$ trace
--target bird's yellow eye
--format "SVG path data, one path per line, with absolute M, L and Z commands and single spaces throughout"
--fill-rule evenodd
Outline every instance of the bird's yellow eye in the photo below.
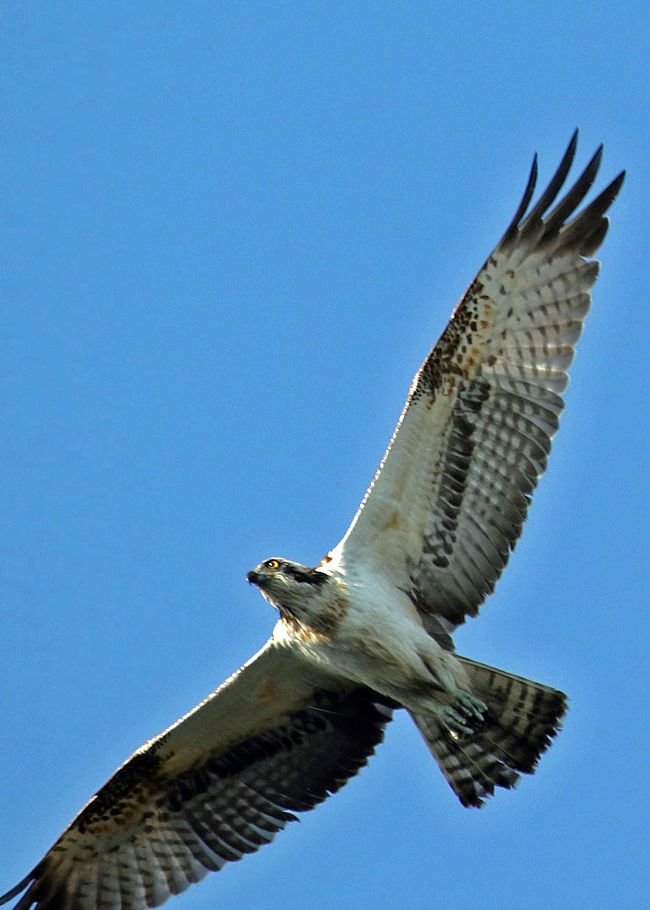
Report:
M 266 567 L 274 570 L 279 568 L 279 561 L 275 559 L 271 559 L 266 561 Z

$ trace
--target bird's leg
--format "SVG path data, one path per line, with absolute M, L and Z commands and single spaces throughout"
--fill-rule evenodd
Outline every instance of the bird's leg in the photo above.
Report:
M 433 686 L 436 693 L 434 712 L 445 727 L 458 733 L 470 734 L 475 731 L 478 725 L 482 722 L 487 711 L 487 704 L 467 690 L 459 688 L 459 680 L 456 680 L 451 667 L 445 667 L 443 662 L 437 662 L 435 667 L 425 661 L 428 670 L 435 679 Z

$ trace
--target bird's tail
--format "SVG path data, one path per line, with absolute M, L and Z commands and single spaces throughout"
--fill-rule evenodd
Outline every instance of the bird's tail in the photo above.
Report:
M 469 679 L 472 694 L 487 704 L 487 710 L 471 734 L 448 730 L 433 714 L 412 713 L 412 717 L 450 785 L 464 805 L 480 807 L 485 798 L 493 794 L 495 786 L 512 788 L 522 773 L 533 773 L 538 760 L 557 732 L 567 706 L 566 696 L 558 690 L 458 656 Z

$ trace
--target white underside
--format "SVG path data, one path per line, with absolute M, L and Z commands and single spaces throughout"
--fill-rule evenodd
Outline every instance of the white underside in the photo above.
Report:
M 368 686 L 414 711 L 433 710 L 460 691 L 469 692 L 469 681 L 462 666 L 452 653 L 442 648 L 426 631 L 417 612 L 408 597 L 381 575 L 355 567 L 354 574 L 343 571 L 341 565 L 330 564 L 327 570 L 338 582 L 337 588 L 345 593 L 348 609 L 333 636 L 296 636 L 288 625 L 279 620 L 272 635 L 275 641 L 298 652 L 302 658 L 322 669 L 356 683 Z M 323 592 L 324 598 L 330 595 L 330 585 Z

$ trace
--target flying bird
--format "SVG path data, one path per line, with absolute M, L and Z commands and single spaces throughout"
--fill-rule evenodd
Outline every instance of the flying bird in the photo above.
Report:
M 530 773 L 556 733 L 567 704 L 563 692 L 455 654 L 451 634 L 491 593 L 521 532 L 538 477 L 544 472 L 563 403 L 562 395 L 599 268 L 593 257 L 609 228 L 606 213 L 623 183 L 624 171 L 576 215 L 599 170 L 602 145 L 564 197 L 557 201 L 576 150 L 577 131 L 546 190 L 529 210 L 538 171 L 535 157 L 522 201 L 503 236 L 457 305 L 445 330 L 415 376 L 389 447 L 344 538 L 313 568 L 277 556 L 261 562 L 246 577 L 280 614 L 270 639 L 256 655 L 187 715 L 137 750 L 85 806 L 33 870 L 0 899 L 2 904 L 21 894 L 16 910 L 137 910 L 157 906 L 208 874 L 271 841 L 278 830 L 337 790 L 368 761 L 396 708 L 408 711 L 461 804 L 479 807 L 496 787 L 512 788 L 521 773 Z

